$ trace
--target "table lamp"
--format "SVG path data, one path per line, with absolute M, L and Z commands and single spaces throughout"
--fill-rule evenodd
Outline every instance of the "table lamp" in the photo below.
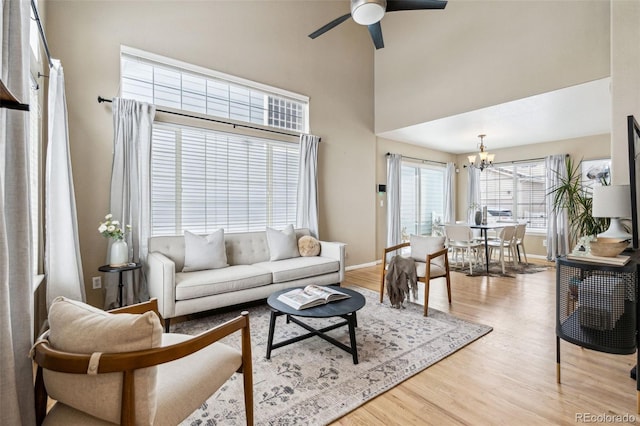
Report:
M 603 233 L 596 235 L 600 237 L 627 239 L 632 237 L 622 225 L 620 218 L 631 218 L 631 210 L 630 189 L 629 185 L 610 185 L 606 186 L 597 186 L 593 188 L 592 217 L 599 217 L 610 218 L 611 220 L 609 229 Z

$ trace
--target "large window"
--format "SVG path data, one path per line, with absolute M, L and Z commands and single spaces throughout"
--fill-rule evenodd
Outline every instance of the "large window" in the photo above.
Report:
M 544 160 L 511 164 L 497 164 L 490 168 L 483 170 L 480 174 L 481 192 L 481 205 L 487 207 L 488 213 L 488 219 L 489 223 L 501 220 L 514 220 L 528 222 L 528 230 L 546 230 L 547 224 L 545 197 L 545 169 Z
M 202 127 L 188 127 L 171 121 L 171 115 L 163 115 L 163 121 L 154 123 L 151 152 L 151 207 L 152 235 L 180 235 L 185 230 L 198 233 L 206 233 L 222 227 L 229 232 L 264 230 L 266 226 L 281 228 L 296 221 L 296 206 L 299 152 L 299 145 L 279 136 L 279 140 L 261 138 L 238 127 L 232 133 L 211 128 L 203 122 Z M 303 96 L 132 49 L 126 48 L 121 55 L 122 96 L 185 112 L 194 112 L 218 118 L 299 132 L 308 132 L 308 99 Z
M 406 162 L 403 162 L 401 176 L 401 227 L 403 240 L 411 234 L 422 235 L 431 235 L 434 220 L 442 219 L 444 208 L 444 167 Z
M 152 235 L 175 235 L 187 230 L 198 233 L 206 233 L 222 227 L 227 231 L 265 230 L 265 226 L 281 228 L 296 221 L 296 197 L 299 148 L 297 144 L 286 143 L 202 129 L 156 124 L 153 133 L 151 191 Z

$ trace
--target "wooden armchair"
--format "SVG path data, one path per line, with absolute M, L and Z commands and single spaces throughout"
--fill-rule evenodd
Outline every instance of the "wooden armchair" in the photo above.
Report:
M 416 262 L 416 269 L 418 280 L 424 283 L 424 316 L 428 316 L 428 305 L 430 284 L 430 280 L 441 277 L 444 277 L 446 281 L 449 305 L 451 302 L 451 287 L 448 258 L 447 254 L 448 250 L 444 245 L 444 237 L 429 237 L 411 236 L 411 241 L 403 243 L 390 247 L 384 249 L 382 257 L 382 269 L 380 287 L 380 303 L 383 303 L 384 293 L 385 277 L 388 263 L 387 258 L 388 253 L 394 252 L 406 247 L 412 247 L 412 256 Z
M 243 372 L 244 396 L 247 424 L 253 424 L 253 394 L 251 348 L 248 312 L 208 331 L 192 336 L 171 333 L 163 334 L 156 300 L 105 312 L 82 303 L 59 297 L 52 304 L 49 310 L 50 329 L 39 338 L 31 352 L 37 367 L 35 386 L 37 424 L 87 425 L 123 424 L 176 425 L 190 415 L 236 372 Z M 237 331 L 241 331 L 241 351 L 217 341 Z M 48 396 L 57 401 L 47 414 Z

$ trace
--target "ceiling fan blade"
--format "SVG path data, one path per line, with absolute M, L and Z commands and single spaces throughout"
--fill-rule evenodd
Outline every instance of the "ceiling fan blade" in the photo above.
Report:
M 443 9 L 447 6 L 447 1 L 433 0 L 387 0 L 386 12 L 409 10 L 439 9 Z
M 380 49 L 384 47 L 384 45 L 381 27 L 380 22 L 375 23 L 367 26 L 369 31 L 376 49 Z
M 347 19 L 351 17 L 351 16 L 350 12 L 332 21 L 310 34 L 309 35 L 310 38 L 314 39 L 347 20 Z

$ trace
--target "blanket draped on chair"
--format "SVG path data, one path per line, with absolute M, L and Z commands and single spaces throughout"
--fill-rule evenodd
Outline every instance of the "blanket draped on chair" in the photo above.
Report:
M 410 289 L 415 299 L 417 292 L 417 274 L 415 265 L 415 261 L 411 258 L 406 258 L 396 254 L 390 261 L 386 275 L 387 291 L 391 305 L 396 308 L 400 308 L 407 297 Z

